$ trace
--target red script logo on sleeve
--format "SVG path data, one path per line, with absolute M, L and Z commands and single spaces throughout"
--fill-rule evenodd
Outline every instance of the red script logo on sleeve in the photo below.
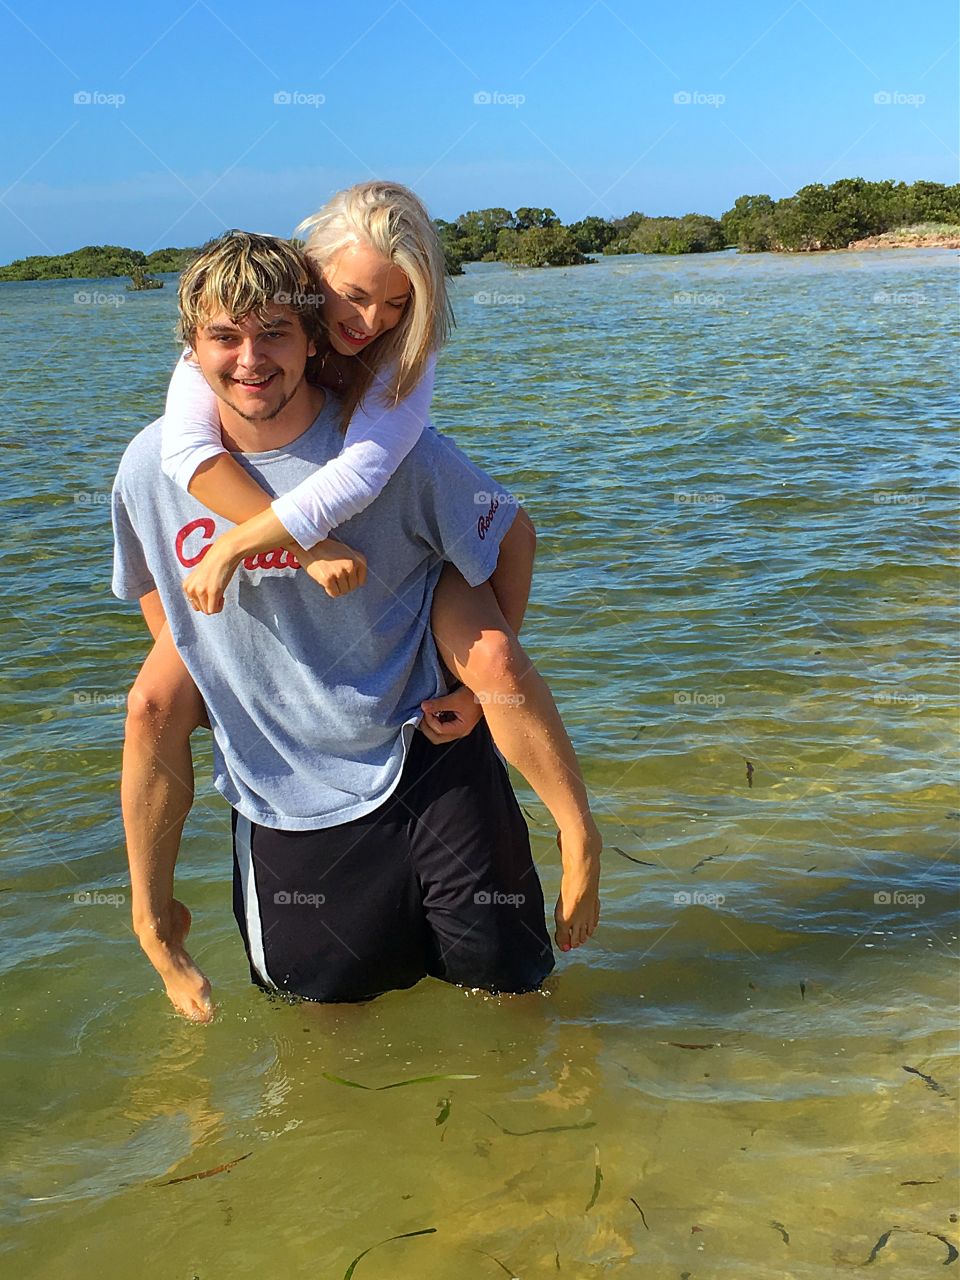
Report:
M 500 505 L 499 498 L 494 497 L 491 501 L 488 511 L 483 515 L 478 518 L 477 530 L 479 539 L 484 540 L 487 532 L 492 524 L 494 516 Z

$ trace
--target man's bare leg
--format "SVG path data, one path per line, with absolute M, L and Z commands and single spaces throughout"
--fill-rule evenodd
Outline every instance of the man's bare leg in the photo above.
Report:
M 194 782 L 190 733 L 207 719 L 199 692 L 176 651 L 165 623 L 129 694 L 121 782 L 121 803 L 131 877 L 133 926 L 143 950 L 163 980 L 168 996 L 178 1011 L 193 1020 L 206 1021 L 214 1016 L 209 982 L 184 949 L 192 918 L 187 907 L 173 897 L 175 867 L 184 822 L 193 802 Z
M 596 927 L 599 917 L 599 877 L 602 840 L 590 809 L 585 785 L 576 754 L 549 689 L 506 622 L 489 582 L 472 589 L 458 572 L 448 565 L 443 572 L 434 595 L 432 625 L 434 637 L 444 662 L 478 699 L 496 746 L 536 792 L 557 823 L 563 870 L 561 889 L 555 913 L 557 944 L 564 950 L 584 944 Z

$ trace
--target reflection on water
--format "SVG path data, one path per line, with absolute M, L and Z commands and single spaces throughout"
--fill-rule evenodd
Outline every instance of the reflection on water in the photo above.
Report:
M 207 746 L 198 743 L 199 794 L 181 859 L 180 892 L 195 911 L 195 951 L 222 1004 L 216 1024 L 197 1029 L 172 1016 L 132 938 L 116 787 L 124 692 L 145 648 L 142 624 L 109 595 L 109 485 L 124 442 L 157 411 L 170 359 L 173 291 L 130 296 L 114 308 L 76 305 L 73 281 L 2 287 L 0 314 L 30 335 L 37 361 L 4 350 L 4 622 L 9 641 L 0 694 L 10 733 L 2 767 L 5 1029 L 0 1086 L 7 1108 L 0 1256 L 23 1277 L 308 1275 L 341 1278 L 357 1256 L 356 1279 L 572 1276 L 828 1278 L 869 1262 L 878 1275 L 924 1276 L 956 1262 L 956 838 L 955 687 L 947 672 L 955 637 L 950 451 L 953 254 L 908 251 L 799 257 L 613 258 L 579 270 L 519 273 L 482 265 L 455 282 L 460 329 L 440 372 L 436 420 L 527 503 L 540 531 L 538 574 L 524 638 L 553 685 L 581 753 L 606 838 L 603 921 L 594 945 L 561 960 L 543 995 L 496 999 L 427 982 L 364 1007 L 324 1009 L 269 1000 L 251 989 L 230 912 L 228 814 L 209 786 Z M 558 884 L 552 833 L 537 798 L 520 788 L 548 895 Z

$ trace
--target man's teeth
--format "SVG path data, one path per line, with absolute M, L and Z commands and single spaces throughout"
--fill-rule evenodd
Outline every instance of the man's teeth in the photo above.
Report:
M 241 385 L 254 386 L 258 386 L 263 385 L 268 382 L 273 375 L 268 377 L 254 380 L 255 379 L 240 379 Z

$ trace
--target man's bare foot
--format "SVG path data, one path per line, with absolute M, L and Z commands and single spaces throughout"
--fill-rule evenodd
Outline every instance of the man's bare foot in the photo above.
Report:
M 563 870 L 560 891 L 555 910 L 555 942 L 564 952 L 583 945 L 596 929 L 600 914 L 599 885 L 602 839 L 595 825 L 591 823 L 591 828 L 581 833 L 571 834 L 564 840 L 561 832 L 557 833 L 557 843 L 561 853 Z
M 184 943 L 191 926 L 191 912 L 181 901 L 173 900 L 169 921 L 159 927 L 154 923 L 143 926 L 138 931 L 141 947 L 164 982 L 166 993 L 178 1013 L 193 1021 L 210 1022 L 214 1015 L 210 983 L 185 949 Z

